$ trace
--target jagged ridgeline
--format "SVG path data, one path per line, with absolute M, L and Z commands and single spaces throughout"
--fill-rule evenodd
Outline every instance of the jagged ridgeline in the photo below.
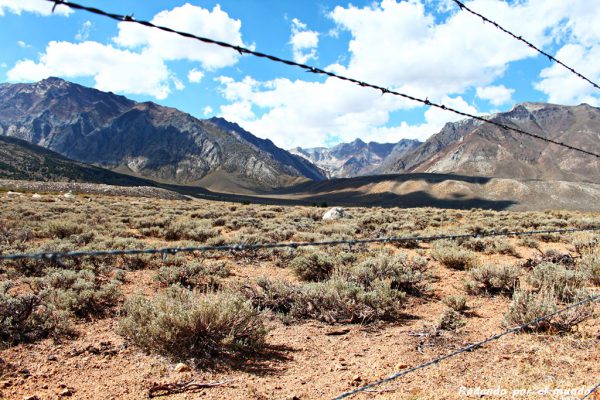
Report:
M 0 84 L 0 135 L 22 139 L 51 150 L 71 159 L 104 167 L 120 172 L 170 183 L 210 186 L 217 181 L 226 186 L 228 181 L 233 186 L 240 184 L 253 188 L 267 188 L 281 186 L 304 180 L 320 180 L 325 178 L 324 172 L 304 159 L 277 147 L 269 140 L 261 139 L 222 119 L 201 120 L 173 108 L 163 107 L 150 102 L 138 103 L 121 96 L 89 88 L 57 78 L 49 78 L 33 84 Z

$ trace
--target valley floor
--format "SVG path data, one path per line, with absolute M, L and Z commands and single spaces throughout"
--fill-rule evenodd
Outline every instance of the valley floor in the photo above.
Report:
M 33 325 L 22 325 L 33 333 L 25 338 L 3 319 L 0 325 L 0 398 L 142 399 L 155 384 L 191 381 L 217 385 L 165 396 L 169 399 L 326 399 L 430 360 L 506 329 L 512 322 L 505 322 L 516 292 L 542 293 L 538 270 L 544 264 L 553 274 L 582 277 L 568 288 L 587 294 L 600 290 L 600 234 L 584 233 L 523 238 L 466 240 L 462 242 L 387 244 L 259 251 L 194 253 L 163 256 L 115 256 L 54 264 L 49 261 L 0 262 L 3 306 L 23 296 L 36 296 L 45 310 L 63 311 L 70 329 L 38 332 Z M 323 221 L 324 208 L 238 204 L 198 200 L 175 200 L 103 195 L 76 195 L 72 200 L 57 194 L 10 196 L 0 193 L 0 237 L 2 254 L 87 249 L 165 247 L 206 244 L 279 242 L 483 232 L 593 226 L 600 222 L 600 213 L 571 211 L 528 212 L 421 208 L 352 208 L 350 219 Z M 476 390 L 506 390 L 506 398 L 540 399 L 579 398 L 600 379 L 600 307 L 594 305 L 577 311 L 580 323 L 506 336 L 485 346 L 361 393 L 354 398 L 393 399 L 452 399 L 481 398 Z M 200 361 L 145 345 L 123 331 L 123 321 L 132 311 L 125 303 L 135 297 L 148 300 L 170 290 L 168 286 L 177 282 L 196 287 L 192 296 L 207 296 L 207 290 L 240 295 L 262 310 L 256 316 L 267 330 L 263 343 L 246 352 L 229 351 Z M 266 280 L 307 294 L 331 289 L 343 277 L 359 278 L 358 266 L 402 264 L 402 275 L 389 276 L 380 283 L 403 282 L 402 300 L 384 299 L 374 286 L 355 286 L 367 294 L 348 302 L 318 304 L 318 296 L 296 315 L 277 300 L 263 285 Z M 372 308 L 376 293 L 383 310 L 357 312 L 359 298 Z M 64 270 L 75 271 L 79 284 L 95 292 L 84 294 Z M 551 394 L 554 389 L 574 389 L 578 395 L 571 397 Z M 566 294 L 555 306 L 575 301 Z M 486 269 L 494 277 L 489 282 L 480 275 Z M 309 274 L 327 269 L 320 278 Z M 506 267 L 507 280 L 497 272 Z M 191 271 L 183 279 L 179 271 Z M 512 390 L 532 390 L 527 394 Z M 344 298 L 342 291 L 333 297 Z

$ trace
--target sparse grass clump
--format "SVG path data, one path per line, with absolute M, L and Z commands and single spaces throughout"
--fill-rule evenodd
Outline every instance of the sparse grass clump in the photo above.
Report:
M 448 296 L 443 299 L 444 304 L 445 304 L 451 309 L 459 313 L 463 313 L 469 310 L 469 307 L 467 303 L 467 299 L 465 296 L 457 295 Z
M 178 288 L 172 288 L 150 300 L 139 295 L 127 300 L 124 306 L 124 315 L 119 328 L 120 333 L 145 350 L 181 360 L 194 359 L 198 362 L 209 361 L 212 356 L 219 355 L 233 356 L 241 352 L 261 349 L 266 333 L 259 311 L 248 302 L 237 295 L 229 293 L 202 294 Z
M 437 323 L 437 329 L 441 330 L 450 331 L 455 331 L 461 328 L 466 325 L 466 323 L 462 314 L 452 309 L 447 309 L 442 315 L 439 319 Z
M 511 265 L 506 265 L 498 267 L 493 265 L 484 265 L 484 266 L 472 269 L 469 274 L 472 280 L 466 283 L 467 289 L 471 294 L 485 294 L 489 295 L 500 294 L 504 294 L 511 295 L 516 289 L 519 283 L 519 278 L 520 272 L 519 268 Z
M 470 250 L 463 249 L 455 243 L 445 240 L 443 241 L 438 241 L 434 243 L 431 253 L 432 257 L 447 267 L 458 270 L 468 270 L 477 267 L 479 264 L 479 259 L 476 253 Z

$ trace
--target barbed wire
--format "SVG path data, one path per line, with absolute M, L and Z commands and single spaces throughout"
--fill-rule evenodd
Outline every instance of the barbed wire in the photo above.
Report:
M 600 382 L 594 386 L 587 394 L 583 396 L 580 400 L 584 400 L 588 398 L 589 397 L 600 388 Z
M 555 316 L 588 303 L 594 302 L 600 299 L 600 295 L 594 295 L 546 315 L 537 318 L 531 321 L 514 327 L 493 335 L 483 340 L 454 351 L 446 355 L 435 358 L 427 362 L 400 372 L 395 373 L 386 378 L 379 380 L 358 388 L 341 394 L 332 400 L 338 400 L 346 398 L 377 386 L 394 380 L 414 372 L 448 359 L 459 355 L 463 353 L 475 350 L 490 342 L 497 340 L 507 335 L 522 331 L 532 326 L 534 326 Z
M 590 79 L 585 76 L 577 71 L 573 68 L 567 65 L 550 54 L 535 46 L 529 41 L 525 39 L 521 36 L 513 33 L 507 29 L 503 27 L 496 22 L 469 8 L 465 4 L 458 0 L 453 0 L 458 6 L 462 10 L 464 10 L 482 19 L 483 23 L 489 23 L 498 29 L 516 39 L 524 43 L 528 46 L 549 59 L 549 60 L 558 64 L 565 68 L 578 77 L 586 81 L 596 88 L 596 89 L 600 89 L 600 85 L 597 84 Z
M 16 254 L 0 255 L 0 261 L 5 260 L 39 259 L 54 260 L 64 258 L 74 258 L 92 256 L 137 255 L 148 255 L 157 254 L 170 255 L 189 252 L 226 251 L 242 251 L 279 248 L 293 248 L 319 246 L 331 246 L 347 244 L 351 246 L 356 245 L 374 243 L 428 242 L 440 240 L 455 240 L 471 238 L 518 236 L 523 236 L 545 234 L 558 234 L 599 231 L 600 226 L 593 227 L 562 229 L 519 231 L 495 231 L 479 233 L 446 235 L 390 237 L 361 239 L 323 241 L 315 242 L 283 242 L 252 244 L 246 244 L 242 243 L 226 245 L 210 246 L 169 247 L 165 248 L 143 249 L 124 249 L 57 252 L 24 253 Z
M 54 3 L 54 7 L 61 5 L 103 16 L 122 22 L 127 22 L 141 25 L 203 42 L 234 50 L 243 55 L 251 55 L 287 65 L 301 68 L 308 72 L 333 78 L 380 91 L 382 95 L 389 94 L 397 96 L 429 106 L 452 112 L 458 115 L 494 125 L 504 130 L 508 130 L 575 151 L 588 155 L 600 158 L 600 154 L 569 145 L 563 142 L 547 138 L 531 132 L 496 121 L 472 114 L 441 104 L 431 101 L 427 98 L 424 99 L 349 77 L 338 74 L 305 64 L 249 49 L 241 46 L 177 30 L 147 21 L 134 19 L 133 15 L 123 15 L 107 12 L 94 7 L 89 7 L 65 0 L 44 0 Z

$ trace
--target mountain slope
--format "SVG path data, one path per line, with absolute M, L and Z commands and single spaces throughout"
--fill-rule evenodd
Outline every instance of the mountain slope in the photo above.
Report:
M 69 158 L 165 182 L 195 185 L 208 175 L 216 172 L 259 188 L 280 186 L 299 179 L 324 180 L 324 174 L 316 167 L 276 147 L 269 141 L 260 139 L 223 120 L 200 120 L 180 111 L 149 102 L 137 103 L 120 96 L 88 88 L 56 78 L 49 78 L 33 84 L 0 84 L 0 135 L 20 138 L 55 151 Z
M 519 179 L 533 179 L 600 182 L 600 161 L 596 158 L 530 137 L 509 131 L 504 131 L 496 126 L 469 119 L 453 123 L 448 123 L 440 132 L 412 151 L 396 157 L 376 172 L 383 173 L 432 172 Z M 490 116 L 494 120 L 551 139 L 600 154 L 600 109 L 584 104 L 577 106 L 565 106 L 542 103 L 524 103 L 514 107 L 511 111 Z
M 70 160 L 57 153 L 19 139 L 0 136 L 0 178 L 5 179 L 40 181 L 98 183 L 123 186 L 154 186 L 151 181 L 116 173 L 112 171 Z
M 398 157 L 411 150 L 417 147 L 421 142 L 414 140 L 404 139 L 397 143 L 382 143 L 372 142 L 366 143 L 359 139 L 356 140 L 350 143 L 342 143 L 330 148 L 321 147 L 304 149 L 299 147 L 289 150 L 293 154 L 303 157 L 327 172 L 329 177 L 335 177 L 340 178 L 367 175 L 384 163 L 389 156 Z

